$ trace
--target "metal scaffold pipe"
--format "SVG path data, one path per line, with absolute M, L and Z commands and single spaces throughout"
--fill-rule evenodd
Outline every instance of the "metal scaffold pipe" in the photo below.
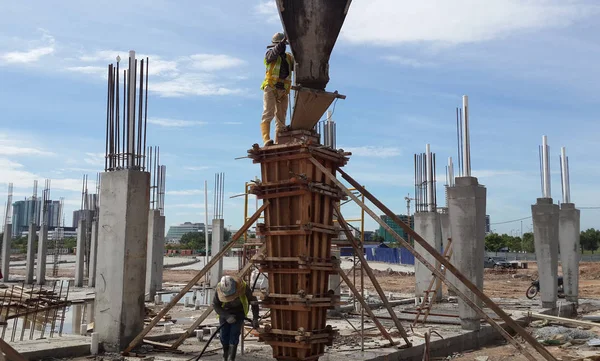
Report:
M 543 198 L 551 198 L 550 174 L 549 158 L 548 155 L 549 148 L 547 140 L 547 136 L 544 135 L 542 138 L 542 171 L 543 193 Z
M 430 148 L 430 144 L 426 144 L 426 179 L 427 201 L 427 212 L 434 212 L 434 192 L 433 185 L 434 187 L 433 176 L 433 165 L 432 154 Z
M 463 158 L 462 162 L 463 166 L 463 176 L 470 177 L 471 175 L 471 169 L 470 146 L 470 139 L 469 122 L 468 99 L 468 95 L 463 95 L 463 120 L 462 125 L 463 129 L 462 134 L 463 134 L 462 153 Z
M 561 146 L 561 155 L 560 159 L 561 169 L 562 187 L 563 195 L 563 203 L 571 203 L 570 196 L 570 183 L 568 165 L 568 158 L 566 155 L 566 148 Z

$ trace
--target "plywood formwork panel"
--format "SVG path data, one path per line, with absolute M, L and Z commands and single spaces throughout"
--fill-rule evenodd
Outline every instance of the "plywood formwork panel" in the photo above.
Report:
M 284 132 L 281 139 L 290 139 L 291 143 L 262 148 L 255 147 L 248 152 L 255 163 L 260 163 L 262 179 L 250 188 L 250 192 L 255 194 L 261 199 L 269 199 L 272 205 L 266 210 L 264 224 L 257 226 L 257 233 L 263 237 L 266 245 L 266 255 L 255 260 L 261 270 L 269 275 L 269 292 L 263 300 L 263 306 L 271 309 L 271 324 L 259 338 L 273 347 L 273 357 L 279 360 L 317 360 L 324 352 L 325 346 L 331 344 L 336 331 L 326 325 L 327 309 L 334 307 L 340 301 L 329 288 L 329 275 L 335 271 L 331 257 L 331 240 L 336 234 L 331 203 L 345 197 L 322 172 L 309 161 L 312 156 L 332 172 L 347 162 L 347 153 L 324 148 L 314 141 L 315 133 L 299 138 Z

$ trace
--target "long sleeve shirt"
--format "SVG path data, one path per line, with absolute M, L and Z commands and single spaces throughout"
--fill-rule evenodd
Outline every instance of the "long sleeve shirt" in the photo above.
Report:
M 218 292 L 214 292 L 214 295 L 212 304 L 214 309 L 218 315 L 222 318 L 226 318 L 231 315 L 235 316 L 238 320 L 246 317 L 246 314 L 244 312 L 243 305 L 239 297 L 230 302 L 224 303 L 220 300 L 218 296 Z M 245 295 L 251 308 L 254 319 L 259 317 L 259 310 L 258 301 L 256 297 L 252 294 L 251 288 L 247 285 L 245 288 Z
M 278 57 L 281 57 L 282 59 L 279 76 L 280 79 L 285 79 L 291 75 L 291 71 L 293 71 L 293 64 L 289 64 L 287 60 L 286 53 L 286 46 L 285 42 L 280 42 L 272 48 L 267 51 L 265 57 L 267 64 L 269 64 L 277 60 Z

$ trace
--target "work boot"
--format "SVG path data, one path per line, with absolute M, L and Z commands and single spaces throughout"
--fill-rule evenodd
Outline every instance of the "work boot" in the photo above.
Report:
M 237 345 L 229 345 L 230 352 L 229 357 L 230 355 L 229 361 L 235 361 L 237 350 Z
M 274 141 L 272 140 L 267 141 L 264 145 L 266 148 L 266 146 L 270 146 L 274 145 Z
M 223 345 L 223 359 L 224 361 L 228 361 L 229 351 L 229 345 Z

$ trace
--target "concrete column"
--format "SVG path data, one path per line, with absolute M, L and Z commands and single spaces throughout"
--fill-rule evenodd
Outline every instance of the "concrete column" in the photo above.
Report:
M 86 234 L 86 223 L 84 219 L 80 219 L 78 223 L 77 234 L 77 243 L 75 271 L 75 278 L 74 287 L 83 287 L 84 271 L 85 254 Z
M 222 249 L 224 241 L 224 219 L 213 219 L 212 228 L 211 255 L 216 255 Z M 223 260 L 221 259 L 211 268 L 210 275 L 210 285 L 214 287 L 218 284 L 223 273 Z
M 414 217 L 415 231 L 420 235 L 431 245 L 441 253 L 442 243 L 439 213 L 435 212 L 418 212 Z M 433 277 L 432 272 L 428 269 L 420 262 L 416 259 L 415 264 L 415 275 L 416 279 L 415 290 L 415 297 L 422 297 L 429 296 L 436 301 L 441 301 L 442 295 L 441 281 L 437 280 L 432 290 L 437 290 L 437 292 L 426 295 L 425 294 Z M 426 258 L 428 262 L 439 267 L 439 262 L 436 261 L 435 258 L 426 251 L 416 242 L 415 250 Z
M 579 271 L 579 264 L 580 256 L 579 252 L 580 246 L 580 212 L 573 203 L 562 203 L 559 215 L 559 237 L 560 255 L 563 277 L 563 285 L 567 301 L 571 302 L 578 303 Z
M 146 265 L 150 175 L 146 172 L 131 170 L 121 170 L 101 174 L 101 181 L 98 242 L 98 259 L 96 279 L 95 316 L 95 331 L 99 336 L 99 341 L 107 352 L 120 352 L 142 331 L 144 324 L 144 300 Z
M 332 273 L 329 277 L 329 288 L 330 290 L 334 290 L 334 295 L 338 297 L 342 296 L 341 295 L 341 286 L 340 288 L 341 279 L 340 275 L 337 273 Z M 331 256 L 336 258 L 336 260 L 341 261 L 340 256 L 340 251 L 338 247 L 337 249 L 331 250 Z M 340 310 L 340 306 L 336 305 L 334 310 L 339 311 Z
M 34 249 L 36 237 L 37 226 L 32 222 L 29 226 L 28 242 L 27 246 L 26 267 L 26 284 L 34 284 L 34 273 L 35 253 L 35 249 Z
M 558 232 L 559 206 L 552 203 L 552 198 L 538 198 L 536 204 L 532 206 L 533 225 L 534 237 L 535 251 L 538 269 L 542 307 L 547 308 L 555 308 L 557 300 L 558 255 Z
M 91 231 L 90 254 L 90 261 L 88 281 L 88 287 L 95 287 L 96 272 L 97 268 L 98 248 L 98 222 L 93 220 L 92 225 Z
M 486 199 L 486 188 L 478 184 L 477 177 L 456 177 L 455 186 L 448 189 L 450 225 L 452 237 L 453 254 L 451 258 L 452 264 L 468 279 L 483 291 L 484 259 L 485 245 L 484 247 L 485 229 Z M 466 330 L 480 330 L 480 316 L 463 301 L 458 299 L 459 313 L 462 328 Z M 466 286 L 459 282 L 452 283 L 463 293 L 481 307 L 481 302 Z M 457 278 L 451 278 L 451 282 Z
M 448 211 L 444 213 L 439 214 L 441 232 L 442 246 L 444 251 L 447 247 L 448 243 L 448 239 L 451 238 L 451 233 L 450 220 Z M 450 272 L 446 272 L 446 276 L 452 284 L 456 284 L 455 278 Z M 451 290 L 448 290 L 448 295 L 455 296 Z
M 38 240 L 37 266 L 36 271 L 36 284 L 41 285 L 45 284 L 47 252 L 48 229 L 47 225 L 42 225 L 40 228 Z
M 147 254 L 146 279 L 145 292 L 147 301 L 152 301 L 158 290 L 162 289 L 162 278 L 163 270 L 164 250 L 165 246 L 164 241 L 165 217 L 160 215 L 160 210 L 155 210 L 151 209 L 149 212 L 148 223 Z
M 72 316 L 72 329 L 74 334 L 81 334 L 80 329 L 81 329 L 82 319 L 82 307 L 80 304 L 76 304 L 71 307 L 73 307 Z
M 2 248 L 2 260 L 1 269 L 4 283 L 9 281 L 9 271 L 10 255 L 12 239 L 12 224 L 6 224 L 4 230 Z

